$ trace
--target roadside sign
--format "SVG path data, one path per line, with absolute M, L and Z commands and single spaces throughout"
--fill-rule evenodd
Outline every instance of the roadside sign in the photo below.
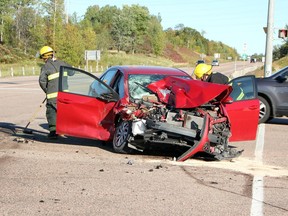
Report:
M 220 57 L 220 53 L 214 53 L 214 57 L 215 59 L 219 59 Z
M 206 55 L 202 53 L 201 55 L 200 53 L 200 58 L 203 59 L 207 56 Z
M 87 72 L 89 69 L 88 65 L 88 61 L 91 60 L 96 61 L 96 72 L 98 72 L 98 63 L 100 60 L 100 54 L 101 54 L 100 50 L 85 50 L 85 53 L 86 67 Z M 92 73 L 92 68 L 91 71 Z
M 85 50 L 85 60 L 94 60 L 99 61 L 100 59 L 100 50 Z
M 242 54 L 242 59 L 246 60 L 247 58 L 247 54 Z

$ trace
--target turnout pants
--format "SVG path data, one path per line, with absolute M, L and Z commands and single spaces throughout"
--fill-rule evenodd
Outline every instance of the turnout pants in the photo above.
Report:
M 52 131 L 56 131 L 56 114 L 57 112 L 56 101 L 50 101 L 48 100 L 46 104 L 46 116 L 49 128 L 50 133 Z

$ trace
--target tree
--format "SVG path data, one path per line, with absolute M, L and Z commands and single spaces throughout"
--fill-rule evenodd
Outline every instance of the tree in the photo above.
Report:
M 129 26 L 130 28 L 129 22 L 129 18 L 125 17 L 126 16 L 122 13 L 117 16 L 115 16 L 113 17 L 113 21 L 111 31 L 110 33 L 112 38 L 114 42 L 114 45 L 118 51 L 123 50 L 124 50 L 125 47 L 128 48 L 129 34 L 130 31 Z
M 48 14 L 44 17 L 46 25 L 46 39 L 47 43 L 51 45 L 54 49 L 58 49 L 59 45 L 59 44 L 63 44 L 61 40 L 63 39 L 63 30 L 65 25 L 66 17 L 64 6 L 64 0 L 49 0 L 43 4 L 44 7 L 47 13 Z
M 159 16 L 158 18 L 154 16 L 153 16 L 150 21 L 148 31 L 148 41 L 151 45 L 151 50 L 148 50 L 148 52 L 151 52 L 157 56 L 161 55 L 164 49 L 166 40 L 165 38 L 165 34 L 163 31 L 161 24 L 159 20 Z
M 75 65 L 80 64 L 83 60 L 84 50 L 91 49 L 98 49 L 104 51 L 110 49 L 116 49 L 125 51 L 129 53 L 141 53 L 161 55 L 167 44 L 177 47 L 184 47 L 196 52 L 203 53 L 210 55 L 216 52 L 228 54 L 237 52 L 233 49 L 220 42 L 210 41 L 204 37 L 204 32 L 200 33 L 192 28 L 186 27 L 182 24 L 178 24 L 174 29 L 170 28 L 163 31 L 161 24 L 161 18 L 159 13 L 157 17 L 150 15 L 148 8 L 138 5 L 124 5 L 122 9 L 112 6 L 107 5 L 103 7 L 95 5 L 88 8 L 83 19 L 78 18 L 75 12 L 68 20 L 64 8 L 64 0 L 0 0 L 0 43 L 18 49 L 17 54 L 21 55 L 21 52 L 34 55 L 37 50 L 44 45 L 48 45 L 57 50 L 60 57 Z M 287 54 L 287 44 L 286 47 L 280 47 L 276 50 L 279 56 Z
M 121 10 L 119 9 L 115 6 L 111 6 L 107 5 L 101 8 L 97 5 L 89 6 L 85 14 L 83 21 L 81 21 L 81 25 L 83 30 L 87 28 L 92 28 L 97 35 L 97 49 L 101 50 L 105 50 L 112 49 L 114 45 L 114 43 L 110 33 L 111 31 L 113 21 L 114 17 L 120 14 Z
M 92 27 L 95 30 L 93 31 L 97 31 L 99 27 L 100 24 L 99 19 L 99 15 L 100 7 L 97 5 L 93 5 L 88 7 L 86 12 L 84 16 L 84 22 L 86 25 L 86 27 L 88 22 Z
M 33 34 L 33 29 L 35 22 L 34 23 L 35 18 L 34 16 L 35 12 L 34 9 L 30 8 L 22 8 L 17 14 L 17 19 L 19 19 L 17 22 L 17 36 L 19 37 L 15 37 L 18 39 L 17 42 L 19 48 L 23 48 L 25 54 L 27 53 L 27 49 L 32 46 L 31 45 L 31 44 L 35 38 L 35 34 Z
M 85 46 L 81 32 L 77 27 L 78 26 L 67 24 L 62 32 L 63 32 L 62 39 L 57 42 L 59 49 L 58 54 L 59 58 L 64 59 L 69 63 L 73 65 L 79 65 L 84 60 L 83 55 L 84 57 Z
M 4 40 L 5 34 L 5 26 L 6 22 L 9 18 L 11 9 L 11 0 L 1 0 L 0 3 L 0 44 L 3 44 L 5 39 Z
M 207 53 L 207 41 L 205 41 L 204 37 L 196 30 L 192 28 L 188 27 L 186 27 L 182 24 L 178 24 L 175 28 L 175 30 L 171 29 L 166 30 L 166 35 L 170 42 L 175 46 L 186 47 L 200 53 Z
M 150 18 L 148 9 L 145 7 L 140 7 L 139 5 L 135 5 L 129 6 L 125 5 L 119 15 L 113 17 L 113 21 L 111 30 L 111 34 L 112 38 L 115 42 L 115 46 L 116 46 L 118 50 L 123 50 L 129 52 L 134 53 L 137 46 L 141 46 L 144 42 L 144 37 L 147 33 L 147 30 Z
M 89 6 L 85 14 L 84 19 L 84 20 L 88 20 L 91 23 L 94 30 L 97 34 L 103 32 L 101 31 L 106 31 L 111 29 L 113 20 L 113 17 L 119 15 L 121 10 L 119 9 L 115 6 L 111 6 L 107 5 L 101 8 L 97 5 Z
M 4 0 L 0 2 L 0 18 L 1 22 L 0 27 L 1 31 L 0 36 L 1 43 L 10 46 L 17 48 L 18 52 L 22 51 L 26 54 L 35 54 L 36 44 L 40 41 L 38 40 L 42 35 L 43 30 L 39 31 L 39 27 L 43 28 L 43 24 L 42 19 L 38 14 L 39 13 L 38 9 L 41 2 L 39 4 L 34 0 L 14 0 L 8 1 Z

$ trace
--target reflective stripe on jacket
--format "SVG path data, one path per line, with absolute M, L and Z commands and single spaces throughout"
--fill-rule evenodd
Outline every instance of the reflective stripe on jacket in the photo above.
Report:
M 56 60 L 48 59 L 44 66 L 42 66 L 41 71 L 41 73 L 39 77 L 39 84 L 42 89 L 46 94 L 48 100 L 56 98 L 58 94 L 58 88 L 59 76 L 60 66 L 67 66 L 71 67 L 71 66 L 64 62 L 60 60 Z M 65 73 L 64 76 L 67 76 L 67 73 Z
M 48 76 L 48 81 L 50 81 L 54 79 L 57 79 L 57 84 L 58 86 L 59 77 L 60 73 L 58 72 L 53 74 L 52 74 Z M 58 95 L 58 89 L 57 87 L 57 92 L 47 93 L 47 99 L 56 98 Z M 64 71 L 63 76 L 66 76 L 67 78 L 68 75 L 66 71 L 65 73 Z M 69 91 L 67 90 L 63 89 L 65 90 L 63 91 Z
M 240 87 L 239 86 L 240 92 L 238 96 L 237 95 L 236 101 L 243 99 L 245 95 L 242 88 Z

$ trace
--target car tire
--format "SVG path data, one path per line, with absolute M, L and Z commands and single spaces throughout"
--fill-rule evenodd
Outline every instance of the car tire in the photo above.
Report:
M 259 123 L 264 123 L 270 118 L 270 114 L 271 110 L 270 106 L 266 99 L 260 96 L 258 96 L 258 97 L 260 101 L 260 106 L 259 119 Z
M 128 147 L 128 141 L 132 133 L 131 122 L 129 121 L 123 121 L 119 122 L 116 128 L 115 133 L 113 139 L 113 148 L 115 152 L 120 153 L 124 153 L 124 154 L 133 152 L 132 151 L 132 149 Z

